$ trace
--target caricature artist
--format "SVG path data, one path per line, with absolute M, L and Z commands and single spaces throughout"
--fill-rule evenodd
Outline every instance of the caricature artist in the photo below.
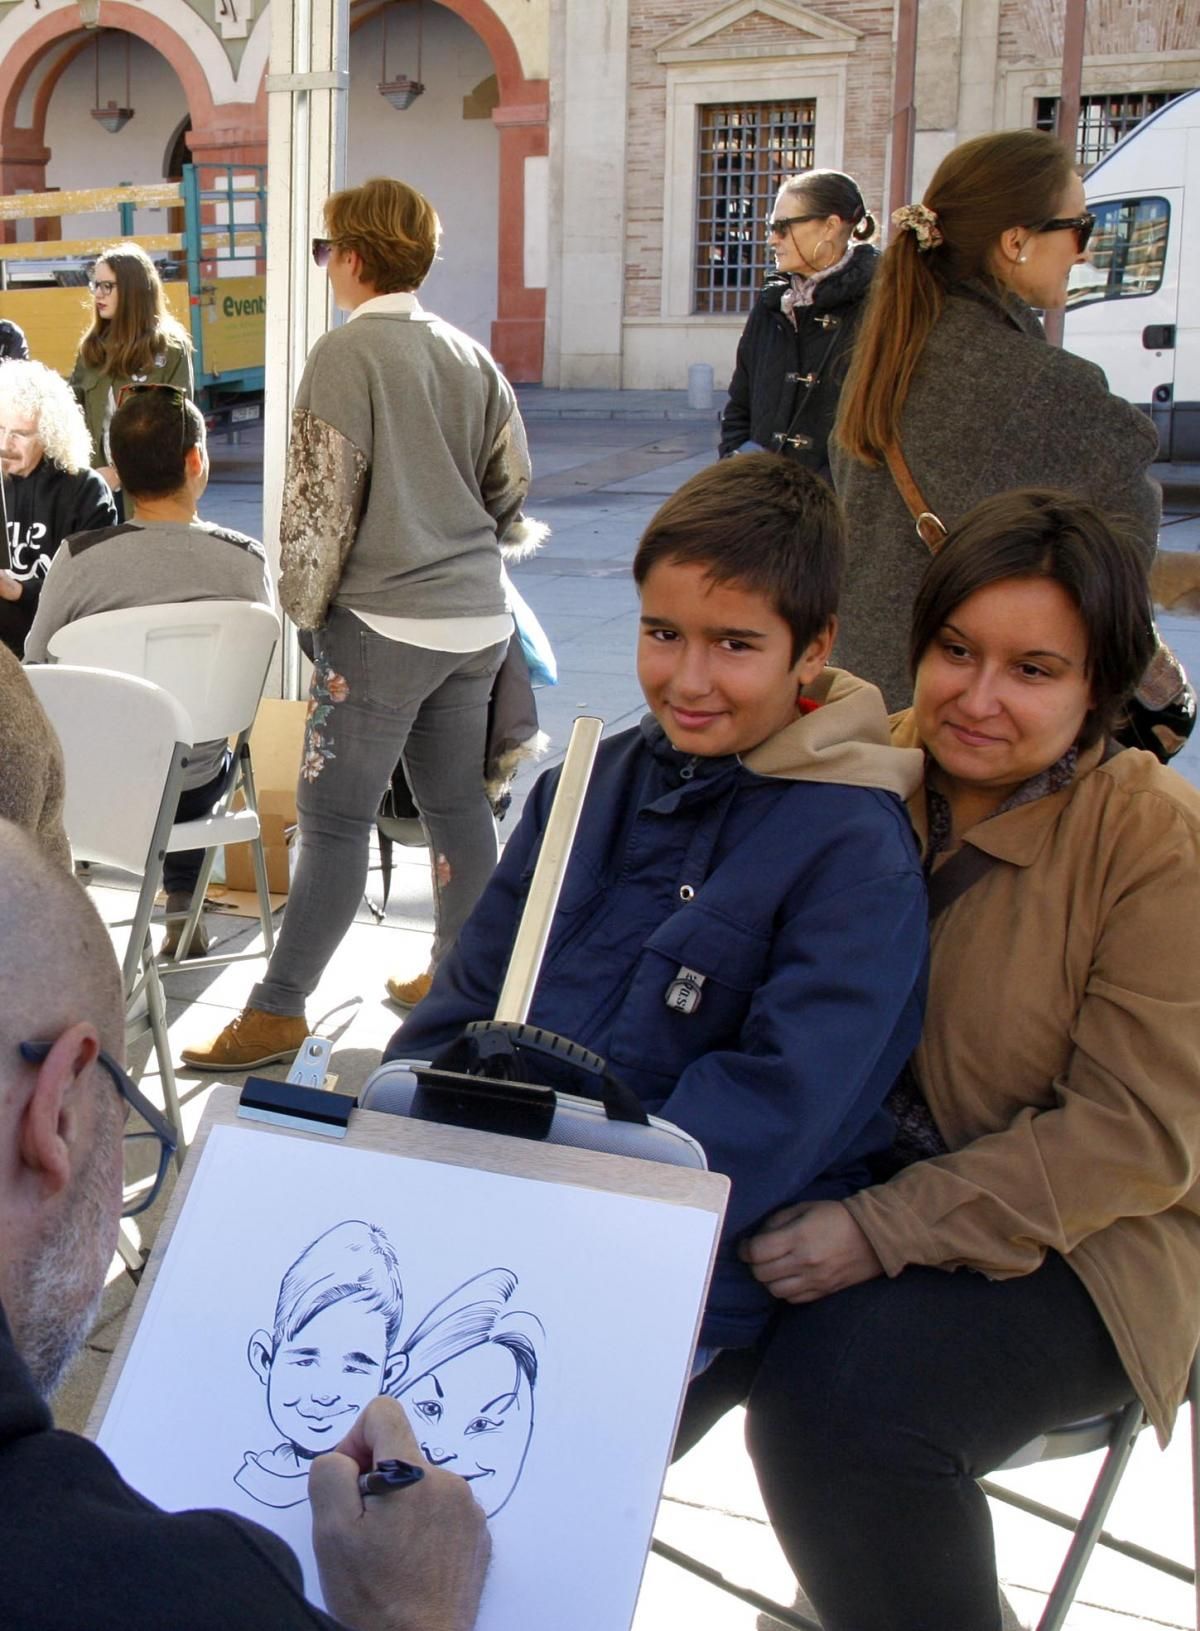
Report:
M 400 1405 L 384 1396 L 371 1401 L 342 1443 L 313 1461 L 310 1482 L 314 1546 L 330 1618 L 304 1600 L 299 1563 L 278 1537 L 224 1511 L 164 1513 L 131 1489 L 100 1450 L 81 1437 L 54 1428 L 46 1401 L 90 1329 L 114 1247 L 122 1204 L 122 1147 L 134 1089 L 122 1069 L 125 1007 L 107 930 L 75 879 L 45 860 L 29 836 L 0 822 L 0 1234 L 0 1503 L 5 1513 L 4 1565 L 0 1572 L 0 1624 L 8 1631 L 110 1631 L 169 1625 L 173 1631 L 335 1631 L 468 1631 L 474 1622 L 490 1547 L 483 1515 L 463 1479 L 429 1466 L 420 1482 L 387 1496 L 360 1496 L 358 1478 L 380 1460 L 422 1461 Z

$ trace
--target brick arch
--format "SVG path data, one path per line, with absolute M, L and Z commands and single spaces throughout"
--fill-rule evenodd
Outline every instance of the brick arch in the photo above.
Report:
M 519 53 L 505 22 L 486 0 L 434 0 L 466 22 L 488 49 L 497 77 L 500 101 L 491 116 L 499 137 L 498 299 L 496 320 L 492 327 L 491 350 L 515 383 L 539 382 L 543 373 L 545 325 L 545 289 L 525 286 L 525 159 L 548 154 L 549 81 L 526 79 Z M 353 30 L 382 10 L 382 6 L 361 9 L 350 19 Z
M 4 146 L 43 135 L 50 93 L 65 68 L 78 52 L 64 53 L 35 97 L 35 118 L 41 125 L 23 129 L 16 124 L 20 99 L 34 69 L 56 43 L 68 37 L 79 40 L 82 50 L 92 37 L 92 31 L 80 29 L 76 8 L 58 10 L 42 17 L 13 43 L 5 57 L 7 87 L 0 112 L 0 141 Z M 194 123 L 213 123 L 213 100 L 205 71 L 188 45 L 168 24 L 148 10 L 117 0 L 100 0 L 99 26 L 126 32 L 148 44 L 167 60 L 180 82 Z

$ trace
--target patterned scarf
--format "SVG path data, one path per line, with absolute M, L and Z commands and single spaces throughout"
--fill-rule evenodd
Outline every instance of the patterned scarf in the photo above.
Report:
M 795 308 L 812 306 L 819 284 L 847 266 L 855 253 L 856 245 L 850 244 L 841 258 L 827 269 L 810 276 L 790 274 L 791 287 L 784 292 L 781 301 L 781 309 L 795 329 L 796 325 Z

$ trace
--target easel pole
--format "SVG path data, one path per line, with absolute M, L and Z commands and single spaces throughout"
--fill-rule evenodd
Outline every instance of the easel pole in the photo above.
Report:
M 494 1016 L 497 1021 L 525 1023 L 543 958 L 603 726 L 599 718 L 580 716 L 575 720 L 531 884 Z
M 1073 156 L 1076 150 L 1077 134 L 1081 103 L 1082 71 L 1086 17 L 1086 0 L 1067 0 L 1064 27 L 1062 71 L 1056 133 Z M 1044 325 L 1048 342 L 1061 348 L 1064 332 L 1065 308 L 1057 308 L 1047 312 Z
M 918 17 L 917 0 L 898 0 L 895 69 L 891 134 L 891 159 L 888 209 L 889 215 L 908 202 L 912 181 L 916 113 L 915 106 L 916 60 Z

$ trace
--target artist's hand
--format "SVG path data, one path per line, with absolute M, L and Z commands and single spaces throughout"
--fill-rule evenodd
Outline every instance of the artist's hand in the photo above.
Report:
M 0 599 L 7 601 L 17 601 L 21 599 L 23 594 L 23 588 L 21 583 L 9 570 L 0 570 Z
M 847 1208 L 837 1201 L 820 1201 L 789 1206 L 770 1218 L 760 1233 L 741 1245 L 740 1254 L 758 1280 L 776 1297 L 792 1303 L 807 1303 L 883 1273 L 879 1257 Z
M 121 482 L 115 467 L 111 465 L 97 467 L 97 472 L 106 482 L 114 494 L 120 490 Z
M 336 1449 L 314 1460 L 309 1477 L 314 1547 L 323 1591 L 330 1614 L 355 1631 L 469 1631 L 475 1622 L 490 1551 L 486 1520 L 465 1479 L 429 1465 L 420 1483 L 384 1495 L 361 1497 L 357 1478 L 380 1460 L 395 1458 L 423 1466 L 421 1452 L 401 1406 L 388 1396 L 374 1398 Z

